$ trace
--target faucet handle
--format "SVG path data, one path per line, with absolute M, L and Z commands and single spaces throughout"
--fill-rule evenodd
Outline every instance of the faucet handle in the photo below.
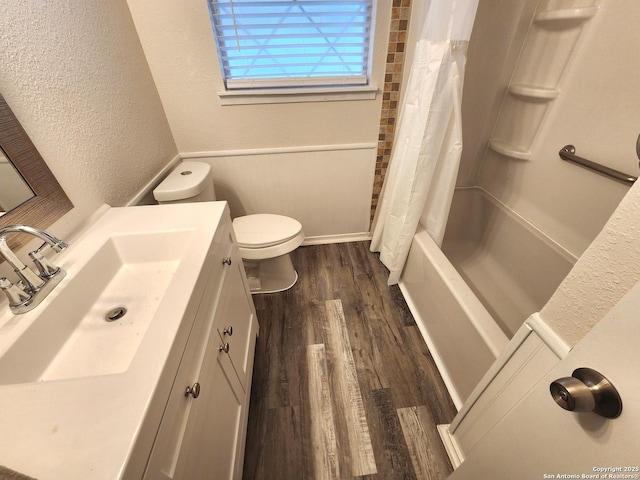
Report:
M 9 301 L 11 307 L 21 306 L 27 303 L 31 299 L 31 295 L 24 291 L 20 284 L 14 284 L 5 277 L 1 277 L 0 280 L 0 289 L 4 291 Z
M 47 232 L 45 232 L 51 240 L 43 243 L 35 250 L 31 253 L 39 254 L 49 246 L 54 252 L 59 253 L 68 247 L 68 243 L 65 242 L 52 235 Z
M 47 260 L 42 253 L 42 246 L 36 250 L 29 253 L 29 257 L 31 258 L 39 272 L 39 276 L 43 279 L 48 279 L 56 275 L 61 271 L 60 267 L 54 265 Z
M 51 238 L 51 243 L 45 242 L 37 249 L 32 253 L 39 253 L 48 246 L 55 252 L 58 253 L 70 246 L 65 242 L 50 234 Z

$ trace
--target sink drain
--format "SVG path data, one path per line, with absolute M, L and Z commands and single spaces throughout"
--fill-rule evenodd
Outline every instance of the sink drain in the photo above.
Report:
M 118 320 L 122 318 L 126 315 L 127 311 L 126 307 L 120 306 L 110 310 L 106 313 L 104 318 L 108 322 L 112 322 Z

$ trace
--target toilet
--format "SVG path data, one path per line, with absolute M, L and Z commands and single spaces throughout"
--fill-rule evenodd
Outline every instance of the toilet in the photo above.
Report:
M 289 289 L 296 283 L 298 275 L 293 266 L 289 254 L 303 243 L 305 237 L 300 222 L 292 218 L 274 214 L 252 214 L 233 218 L 233 228 L 252 293 L 274 293 Z M 154 197 L 159 204 L 199 202 L 216 200 L 210 164 L 200 162 L 186 161 L 177 165 L 170 173 L 153 191 Z

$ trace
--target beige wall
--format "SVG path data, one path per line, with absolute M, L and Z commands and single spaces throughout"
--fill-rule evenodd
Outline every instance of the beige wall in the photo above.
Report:
M 369 221 L 382 100 L 381 91 L 372 99 L 308 102 L 241 105 L 223 105 L 217 93 L 224 90 L 207 3 L 203 0 L 128 0 L 129 7 L 179 151 L 185 157 L 202 159 L 212 164 L 219 200 L 230 200 L 232 217 L 245 213 L 273 213 L 291 216 L 301 221 L 309 242 L 332 238 L 336 241 L 368 235 Z M 378 1 L 376 11 L 371 83 L 382 90 L 384 83 L 392 1 Z M 307 155 L 305 151 L 322 151 L 322 154 Z M 253 183 L 258 172 L 262 172 L 258 183 Z M 304 172 L 298 168 L 306 164 Z
M 43 1 L 26 0 L 19 2 L 0 2 L 0 35 L 2 39 L 0 53 L 0 90 L 10 106 L 76 207 L 66 218 L 66 228 L 72 228 L 97 209 L 101 204 L 124 205 L 165 165 L 178 153 L 131 19 L 125 0 L 93 0 Z
M 377 141 L 381 101 L 380 95 L 374 100 L 222 106 L 216 92 L 224 90 L 207 4 L 205 0 L 129 0 L 129 6 L 180 153 L 262 148 L 351 144 Z M 381 87 L 384 80 L 384 64 L 386 53 L 391 1 L 379 1 L 377 11 L 376 38 L 382 39 L 374 44 L 372 83 Z

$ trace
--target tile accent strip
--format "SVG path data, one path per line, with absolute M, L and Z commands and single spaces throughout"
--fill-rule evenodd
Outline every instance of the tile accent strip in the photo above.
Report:
M 404 68 L 406 39 L 411 9 L 411 0 L 393 0 L 392 12 L 385 75 L 377 152 L 371 209 L 371 220 L 372 220 L 377 206 L 384 179 L 388 166 L 394 138 L 403 68 Z

